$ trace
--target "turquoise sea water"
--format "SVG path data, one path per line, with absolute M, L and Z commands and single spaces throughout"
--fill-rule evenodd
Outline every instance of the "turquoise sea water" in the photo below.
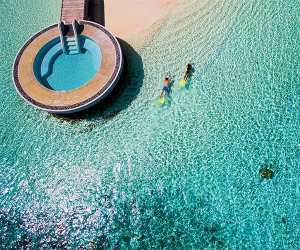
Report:
M 1 166 L 0 183 L 0 240 L 2 249 L 27 247 L 33 249 L 93 247 L 101 249 L 300 249 L 300 211 L 299 128 L 300 4 L 298 0 L 251 0 L 183 1 L 178 6 L 142 50 L 138 51 L 143 63 L 143 70 L 134 55 L 127 55 L 129 64 L 126 88 L 114 103 L 87 118 L 74 121 L 64 121 L 30 107 L 15 92 L 11 78 L 11 68 L 14 57 L 23 42 L 33 33 L 58 20 L 60 2 L 54 1 L 26 0 L 11 0 L 0 3 L 2 27 L 0 31 L 0 86 Z M 176 78 L 170 106 L 158 109 L 154 102 L 161 87 L 161 80 L 168 71 Z M 193 62 L 195 70 L 187 91 L 176 91 L 176 85 L 188 60 Z M 264 165 L 274 170 L 274 178 L 262 181 L 258 172 Z
M 83 36 L 81 36 L 79 40 L 81 49 L 80 53 L 70 54 L 64 53 L 62 50 L 59 37 L 52 40 L 43 47 L 36 56 L 34 64 L 35 76 L 40 82 L 42 84 L 48 88 L 58 91 L 66 91 L 78 88 L 90 81 L 99 69 L 101 64 L 102 58 L 101 50 L 94 41 Z

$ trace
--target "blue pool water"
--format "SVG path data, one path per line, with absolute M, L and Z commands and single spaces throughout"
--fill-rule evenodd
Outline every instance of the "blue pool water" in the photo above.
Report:
M 94 76 L 101 66 L 102 55 L 101 50 L 95 42 L 87 37 L 81 36 L 80 41 L 81 50 L 80 53 L 72 54 L 63 53 L 59 37 L 49 42 L 41 49 L 36 58 L 34 64 L 34 70 L 36 78 L 47 88 L 57 91 L 66 91 L 78 88 L 88 82 Z
M 59 249 L 77 249 L 81 247 L 103 249 L 273 249 L 300 250 L 300 117 L 299 113 L 300 93 L 300 45 L 299 0 L 192 0 L 178 1 L 178 8 L 172 12 L 142 49 L 136 51 L 125 50 L 128 66 L 124 89 L 113 102 L 94 110 L 93 114 L 78 120 L 62 120 L 35 109 L 25 103 L 16 93 L 11 78 L 11 66 L 15 55 L 22 44 L 32 33 L 59 20 L 60 1 L 26 0 L 1 1 L 0 55 L 0 98 L 0 248 Z M 162 79 L 169 71 L 175 80 L 168 107 L 160 108 L 154 103 L 162 87 Z M 178 82 L 182 77 L 185 65 L 190 60 L 195 69 L 187 90 L 177 90 Z M 273 179 L 262 179 L 258 172 L 266 166 L 274 171 Z

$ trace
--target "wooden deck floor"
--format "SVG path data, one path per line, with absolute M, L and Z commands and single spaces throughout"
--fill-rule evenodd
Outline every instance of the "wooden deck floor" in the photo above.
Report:
M 87 13 L 88 15 L 88 0 L 62 0 L 61 13 L 61 21 L 63 21 L 67 24 L 71 24 L 74 19 L 79 20 L 88 20 Z

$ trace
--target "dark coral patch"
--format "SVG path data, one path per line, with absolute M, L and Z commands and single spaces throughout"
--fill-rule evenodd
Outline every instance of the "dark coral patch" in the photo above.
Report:
M 271 169 L 267 167 L 264 167 L 259 170 L 259 175 L 264 179 L 272 179 L 274 176 L 274 171 Z

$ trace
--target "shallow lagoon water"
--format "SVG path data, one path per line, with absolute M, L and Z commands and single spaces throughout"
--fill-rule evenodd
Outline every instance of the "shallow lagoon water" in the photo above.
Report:
M 0 4 L 2 27 L 0 32 L 1 50 L 0 79 L 1 89 L 0 117 L 1 131 L 0 185 L 1 191 L 1 248 L 26 246 L 30 247 L 75 248 L 94 245 L 98 248 L 145 249 L 299 249 L 300 199 L 299 142 L 299 19 L 300 7 L 298 1 L 209 1 L 187 1 L 180 3 L 156 34 L 139 53 L 143 59 L 144 79 L 138 94 L 128 107 L 117 114 L 109 116 L 110 110 L 121 110 L 123 100 L 131 98 L 130 87 L 118 101 L 105 111 L 110 119 L 105 119 L 98 114 L 77 122 L 62 121 L 30 107 L 15 93 L 11 78 L 11 65 L 19 47 L 33 33 L 59 19 L 59 3 L 55 1 L 11 1 Z M 161 87 L 161 80 L 166 72 L 171 72 L 176 80 L 170 105 L 159 109 L 154 102 Z M 175 88 L 187 61 L 193 62 L 195 69 L 188 90 L 179 91 Z M 264 165 L 275 171 L 272 180 L 261 180 L 258 172 Z M 132 64 L 129 71 L 132 80 L 129 86 L 134 89 L 140 79 Z

